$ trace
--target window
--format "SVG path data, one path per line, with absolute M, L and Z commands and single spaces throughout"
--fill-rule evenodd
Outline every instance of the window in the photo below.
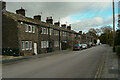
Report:
M 75 36 L 76 37 L 77 37 L 76 33 Z
M 35 27 L 36 26 L 32 25 L 25 24 L 25 32 L 34 33 L 35 33 Z
M 59 35 L 59 31 L 58 30 L 54 30 L 54 35 L 58 36 Z
M 41 27 L 42 29 L 42 33 L 40 34 L 48 34 L 48 28 L 45 28 Z
M 54 47 L 59 47 L 59 41 L 54 41 Z
M 32 50 L 32 41 L 22 41 L 22 50 Z
M 80 35 L 77 36 L 80 37 Z
M 29 32 L 31 32 L 31 26 L 29 24 L 28 27 Z
M 32 49 L 32 41 L 29 41 L 29 47 L 31 51 Z
M 63 32 L 62 35 L 65 36 L 66 36 L 66 32 Z
M 49 42 L 47 41 L 41 41 L 41 48 L 48 48 L 49 46 Z
M 28 30 L 28 26 L 29 25 L 25 24 L 25 32 L 26 32 L 30 31 Z
M 35 26 L 32 26 L 32 32 L 35 33 Z
M 29 43 L 30 42 L 26 41 L 25 40 L 26 50 L 29 50 Z
M 25 43 L 26 42 L 22 41 L 22 50 L 25 50 Z
M 52 29 L 49 29 L 50 35 L 52 34 Z
M 46 46 L 46 41 L 44 41 L 44 48 L 46 48 L 47 44 Z
M 46 34 L 48 34 L 48 28 L 46 28 Z
M 46 28 L 43 29 L 44 34 L 46 34 Z

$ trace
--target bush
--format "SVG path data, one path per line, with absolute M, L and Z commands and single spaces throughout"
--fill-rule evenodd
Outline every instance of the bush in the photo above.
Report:
M 116 49 L 117 56 L 118 54 L 120 57 L 120 46 L 117 46 Z
M 17 48 L 2 48 L 2 55 L 11 56 L 19 56 L 19 49 Z

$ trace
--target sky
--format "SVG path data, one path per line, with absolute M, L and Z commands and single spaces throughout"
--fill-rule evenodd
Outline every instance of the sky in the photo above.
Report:
M 53 21 L 56 22 L 59 20 L 61 24 L 67 24 L 67 25 L 71 24 L 72 28 L 72 30 L 75 30 L 76 32 L 81 31 L 86 32 L 91 28 L 98 28 L 110 25 L 111 27 L 112 25 L 113 20 L 112 17 L 113 16 L 112 9 L 112 2 L 7 2 L 7 10 L 15 13 L 15 10 L 20 9 L 22 6 L 26 11 L 26 16 L 29 17 L 33 18 L 34 15 L 36 15 L 40 14 L 42 17 L 42 21 L 44 21 L 45 23 L 46 17 L 52 16 L 53 17 Z M 118 7 L 118 2 L 115 2 L 115 11 L 116 25 L 116 29 L 117 27 L 117 23 Z

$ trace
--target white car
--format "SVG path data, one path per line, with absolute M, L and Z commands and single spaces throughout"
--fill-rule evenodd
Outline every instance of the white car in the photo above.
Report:
M 82 49 L 87 49 L 87 44 L 80 44 L 82 45 Z

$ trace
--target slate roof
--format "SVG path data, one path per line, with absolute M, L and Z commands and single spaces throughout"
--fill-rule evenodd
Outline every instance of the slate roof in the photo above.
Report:
M 2 12 L 4 16 L 5 15 L 17 21 L 25 22 L 33 24 L 38 25 L 45 27 L 49 27 L 55 29 L 64 31 L 73 33 L 80 34 L 78 33 L 73 30 L 69 30 L 65 28 L 60 27 L 50 24 L 47 23 L 39 20 L 35 20 L 35 19 L 24 16 L 20 15 L 21 14 L 17 14 L 7 11 L 4 11 Z

